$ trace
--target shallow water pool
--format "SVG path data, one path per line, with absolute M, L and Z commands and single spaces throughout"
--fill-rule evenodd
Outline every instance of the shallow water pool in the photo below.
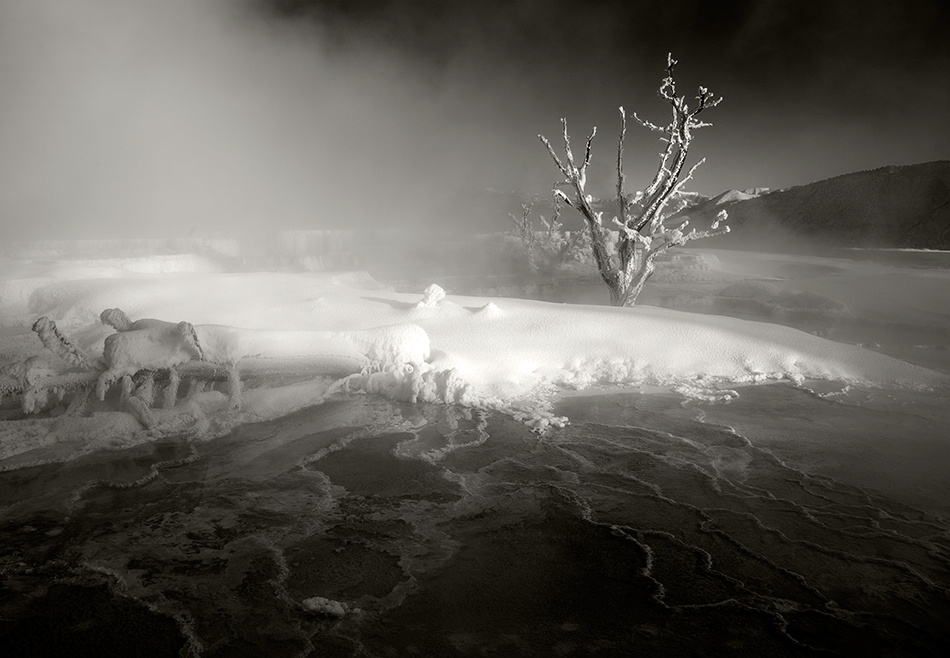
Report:
M 556 411 L 572 417 L 571 425 L 540 437 L 508 417 L 450 407 L 400 405 L 368 395 L 342 400 L 197 445 L 175 441 L 0 474 L 2 573 L 0 641 L 16 655 L 398 656 L 497 655 L 514 656 L 745 655 L 935 655 L 948 647 L 944 622 L 950 612 L 950 525 L 945 516 L 950 487 L 938 463 L 948 454 L 937 425 L 920 413 L 936 401 L 921 393 L 884 402 L 855 394 L 839 403 L 805 388 L 776 385 L 745 389 L 729 404 L 692 404 L 674 393 L 604 392 L 563 397 Z

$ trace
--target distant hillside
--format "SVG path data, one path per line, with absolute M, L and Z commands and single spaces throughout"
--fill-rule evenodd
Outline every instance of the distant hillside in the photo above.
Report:
M 916 165 L 895 166 L 847 174 L 805 185 L 762 194 L 762 190 L 729 191 L 683 213 L 695 225 L 702 226 L 711 222 L 720 209 L 727 209 L 733 233 L 702 243 L 709 246 L 790 246 L 796 241 L 843 247 L 915 248 L 950 249 L 950 161 L 938 161 Z
M 711 223 L 720 210 L 728 210 L 732 233 L 695 244 L 708 247 L 765 248 L 781 251 L 810 246 L 950 249 L 950 160 L 913 165 L 889 167 L 847 174 L 801 186 L 774 191 L 764 188 L 729 190 L 710 198 L 694 193 L 682 194 L 687 207 L 679 216 L 689 218 L 692 226 L 701 228 Z M 437 213 L 441 230 L 480 233 L 513 230 L 508 214 L 520 216 L 522 203 L 533 203 L 533 216 L 552 214 L 550 194 L 528 195 L 513 191 L 469 190 L 449 197 Z M 616 199 L 607 198 L 594 200 L 594 210 L 603 211 L 606 220 L 617 214 Z M 575 211 L 564 207 L 561 221 L 570 229 L 581 228 L 583 222 Z

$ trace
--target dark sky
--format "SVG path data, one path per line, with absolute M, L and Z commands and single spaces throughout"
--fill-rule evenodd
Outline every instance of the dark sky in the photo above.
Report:
M 6 237 L 223 234 L 232 228 L 345 226 L 354 223 L 388 226 L 439 221 L 438 210 L 461 190 L 487 188 L 544 191 L 557 176 L 535 134 L 559 135 L 558 117 L 567 117 L 577 143 L 597 124 L 591 182 L 594 194 L 610 192 L 619 104 L 659 123 L 668 113 L 656 94 L 668 50 L 678 59 L 678 91 L 692 95 L 701 83 L 725 98 L 707 117 L 715 125 L 697 133 L 693 158 L 708 157 L 691 189 L 708 194 L 751 186 L 788 187 L 856 170 L 950 158 L 950 14 L 944 1 L 827 0 L 560 2 L 316 2 L 302 0 L 0 0 L 0 217 Z M 631 187 L 650 178 L 659 148 L 654 134 L 630 125 L 626 156 Z

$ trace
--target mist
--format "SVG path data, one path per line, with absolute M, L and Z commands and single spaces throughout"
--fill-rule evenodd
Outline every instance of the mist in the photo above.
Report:
M 289 228 L 398 227 L 434 221 L 433 213 L 453 191 L 494 186 L 529 187 L 551 177 L 549 171 L 534 181 L 520 141 L 537 144 L 530 131 L 519 135 L 519 121 L 498 120 L 472 80 L 445 74 L 434 80 L 416 62 L 367 43 L 354 43 L 331 54 L 326 46 L 327 37 L 314 25 L 262 20 L 247 3 L 72 1 L 4 2 L 0 59 L 5 90 L 0 138 L 4 238 L 149 237 Z M 530 112 L 526 98 L 514 98 L 509 118 Z
M 684 94 L 703 83 L 726 98 L 695 145 L 696 157 L 709 157 L 690 188 L 711 196 L 729 188 L 784 187 L 861 169 L 945 158 L 950 146 L 941 111 L 950 93 L 939 81 L 948 53 L 938 36 L 942 10 L 934 3 L 918 2 L 905 12 L 878 2 L 865 11 L 840 2 L 820 12 L 798 3 L 637 4 L 544 2 L 479 3 L 319 2 L 288 0 L 160 2 L 101 0 L 0 0 L 0 216 L 2 240 L 210 236 L 289 229 L 400 228 L 477 231 L 496 230 L 508 221 L 485 190 L 544 193 L 558 176 L 536 135 L 559 138 L 559 117 L 568 117 L 575 143 L 598 125 L 590 177 L 593 194 L 611 195 L 619 104 L 659 123 L 668 115 L 656 93 L 668 50 L 681 59 L 677 79 Z M 632 125 L 627 137 L 627 175 L 632 187 L 648 181 L 656 167 L 657 136 Z

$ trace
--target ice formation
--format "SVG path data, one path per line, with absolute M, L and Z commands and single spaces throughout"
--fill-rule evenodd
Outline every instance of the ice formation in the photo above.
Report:
M 103 429 L 98 440 L 124 442 L 180 433 L 215 434 L 242 422 L 277 417 L 341 392 L 373 392 L 401 400 L 433 402 L 504 411 L 539 429 L 566 421 L 550 414 L 552 393 L 560 388 L 583 388 L 593 384 L 658 385 L 673 387 L 699 399 L 728 399 L 730 385 L 776 380 L 828 379 L 854 383 L 923 387 L 947 385 L 943 375 L 858 347 L 836 343 L 784 326 L 649 307 L 622 308 L 555 304 L 528 300 L 449 296 L 435 284 L 422 295 L 395 293 L 363 274 L 194 274 L 189 276 L 141 275 L 134 278 L 40 281 L 28 307 L 3 307 L 4 315 L 26 324 L 41 316 L 34 327 L 49 353 L 0 340 L 0 353 L 13 362 L 0 367 L 0 392 L 21 397 L 24 410 L 66 409 L 61 416 L 3 423 L 0 458 L 50 442 L 36 437 L 56 435 L 53 444 L 75 442 L 98 417 Z M 129 438 L 127 421 L 116 421 L 117 413 L 137 420 L 138 439 Z M 288 374 L 296 379 L 290 383 L 273 381 Z M 241 385 L 248 377 L 258 382 L 251 388 Z
M 424 290 L 423 297 L 416 305 L 418 308 L 429 307 L 434 307 L 444 300 L 446 291 L 436 284 L 431 284 Z
M 343 617 L 349 610 L 347 604 L 317 596 L 306 599 L 302 601 L 303 608 L 308 611 L 335 617 Z

